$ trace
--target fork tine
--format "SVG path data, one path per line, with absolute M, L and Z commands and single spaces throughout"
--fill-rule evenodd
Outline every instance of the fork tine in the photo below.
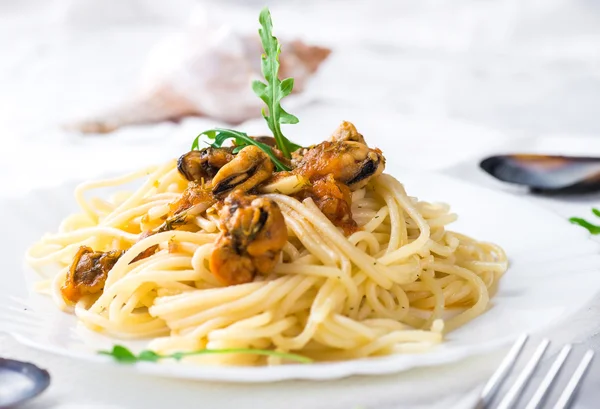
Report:
M 540 344 L 527 364 L 517 378 L 513 385 L 506 394 L 496 409 L 509 409 L 515 402 L 524 388 L 527 384 L 546 350 L 550 342 L 548 339 L 544 339 Z
M 537 409 L 543 401 L 549 389 L 552 385 L 558 374 L 562 368 L 565 361 L 572 349 L 572 345 L 568 344 L 563 347 L 546 375 L 535 392 L 525 409 Z
M 31 310 L 22 307 L 11 305 L 0 305 L 0 322 L 3 322 L 7 324 L 16 324 L 37 326 L 43 324 L 43 317 L 39 316 L 38 314 L 34 314 Z
M 478 407 L 481 408 L 485 408 L 494 396 L 501 384 L 502 384 L 508 373 L 515 363 L 528 338 L 528 334 L 522 334 L 515 342 L 508 353 L 503 360 L 498 368 L 488 381 L 481 392 Z
M 43 320 L 48 318 L 52 315 L 47 312 L 37 312 L 33 310 L 25 304 L 22 304 L 22 306 L 10 304 L 0 304 L 0 314 L 3 314 L 8 317 L 17 317 L 15 316 L 27 317 L 38 320 Z
M 572 376 L 559 398 L 553 409 L 564 409 L 568 408 L 575 393 L 581 381 L 582 381 L 586 374 L 594 355 L 594 350 L 588 350 L 584 355 L 581 361 Z
M 35 313 L 31 310 L 27 309 L 24 307 L 15 306 L 11 305 L 0 305 L 0 313 L 8 317 L 23 317 L 40 320 L 42 319 L 42 315 Z

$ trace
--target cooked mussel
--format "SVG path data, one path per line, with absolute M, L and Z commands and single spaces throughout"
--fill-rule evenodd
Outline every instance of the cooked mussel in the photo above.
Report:
M 222 283 L 229 285 L 240 284 L 252 281 L 257 273 L 269 274 L 278 262 L 281 251 L 287 241 L 287 231 L 284 218 L 278 205 L 268 198 L 249 195 L 241 190 L 235 190 L 225 199 L 223 208 L 219 211 L 220 223 L 222 232 L 216 241 L 209 263 L 211 271 Z
M 600 191 L 600 158 L 586 157 L 531 155 L 519 154 L 517 155 L 506 155 L 494 156 L 487 158 L 480 163 L 482 169 L 499 180 L 529 187 L 532 192 L 550 194 L 580 194 Z
M 361 143 L 366 145 L 363 135 L 358 132 L 356 128 L 352 123 L 347 121 L 343 121 L 334 132 L 331 137 L 329 141 L 352 141 Z
M 125 252 L 121 250 L 116 250 L 105 252 L 99 251 L 95 251 L 91 248 L 86 246 L 81 246 L 75 256 L 67 274 L 65 283 L 61 288 L 61 293 L 64 299 L 72 303 L 77 303 L 84 296 L 98 293 L 102 291 L 109 272 Z
M 351 122 L 343 121 L 332 134 L 329 140 L 325 142 L 329 147 L 334 146 L 334 147 L 343 146 L 343 143 L 348 142 L 356 143 L 364 145 L 366 150 L 367 145 L 363 135 L 358 132 L 356 128 Z M 294 167 L 299 167 L 302 163 L 305 155 L 315 148 L 321 147 L 322 143 L 308 148 L 301 148 L 292 153 L 291 164 Z
M 274 170 L 274 166 L 267 154 L 257 147 L 252 145 L 244 148 L 237 154 L 233 160 L 221 168 L 212 180 L 212 191 L 215 196 L 219 197 L 223 197 L 234 189 L 238 189 L 246 192 L 255 187 L 259 184 L 270 178 Z
M 192 181 L 184 191 L 179 199 L 169 204 L 169 211 L 164 222 L 159 226 L 152 230 L 146 231 L 140 234 L 138 242 L 155 234 L 182 228 L 194 217 L 204 212 L 217 201 L 210 189 Z M 142 260 L 151 256 L 159 249 L 159 245 L 154 245 L 149 247 L 137 255 L 131 262 L 132 263 Z
M 360 165 L 360 166 L 354 174 L 349 180 L 343 180 L 343 182 L 349 186 L 353 190 L 355 190 L 364 187 L 372 177 L 380 175 L 383 172 L 385 164 L 385 160 L 380 151 L 370 150 Z
M 372 149 L 363 143 L 352 141 L 339 141 L 331 142 L 327 141 L 310 148 L 304 155 L 294 172 L 302 175 L 313 181 L 332 174 L 336 181 L 344 183 L 353 191 L 365 186 L 370 179 L 381 174 L 385 166 L 385 159 L 380 149 Z
M 218 172 L 221 168 L 234 159 L 232 148 L 221 148 L 207 147 L 200 150 L 193 150 L 181 156 L 178 161 L 177 166 L 178 171 L 189 181 L 198 182 L 209 182 Z
M 302 201 L 307 198 L 311 198 L 326 217 L 336 226 L 341 228 L 347 236 L 356 231 L 357 226 L 354 220 L 353 221 L 351 208 L 352 200 L 351 201 L 352 194 L 348 186 L 334 179 L 333 175 L 330 174 L 316 181 L 293 196 Z
M 180 216 L 184 214 L 187 216 L 196 216 L 202 213 L 216 202 L 216 200 L 209 187 L 195 183 L 190 183 L 184 191 L 179 199 L 169 204 L 169 211 L 166 222 L 172 221 L 176 225 L 175 221 L 180 219 Z M 171 230 L 170 228 L 161 231 Z

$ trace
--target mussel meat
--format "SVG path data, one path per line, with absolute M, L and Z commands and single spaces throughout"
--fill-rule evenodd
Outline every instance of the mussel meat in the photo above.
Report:
M 105 252 L 99 251 L 95 251 L 91 248 L 86 246 L 81 246 L 76 254 L 68 271 L 65 284 L 61 288 L 61 292 L 64 299 L 72 303 L 77 303 L 83 296 L 98 293 L 102 291 L 109 272 L 125 252 L 121 250 L 116 250 Z
M 181 156 L 178 161 L 177 168 L 181 175 L 185 177 L 188 181 L 199 182 L 210 182 L 220 169 L 232 160 L 234 156 L 232 152 L 232 148 L 221 148 L 207 147 L 200 150 L 193 150 Z
M 244 148 L 237 154 L 233 160 L 222 167 L 212 180 L 212 193 L 218 197 L 224 197 L 234 189 L 239 189 L 246 192 L 255 187 L 259 184 L 270 178 L 274 170 L 274 166 L 267 154 L 257 147 L 252 145 Z
M 332 142 L 326 141 L 312 147 L 305 153 L 294 172 L 302 175 L 312 181 L 325 177 L 331 173 L 336 181 L 344 183 L 353 191 L 364 187 L 370 179 L 381 174 L 385 167 L 385 159 L 380 149 L 372 149 L 363 143 L 352 141 L 338 141 Z
M 222 232 L 216 241 L 210 260 L 210 267 L 213 274 L 222 282 L 228 285 L 240 284 L 252 281 L 257 273 L 269 274 L 278 262 L 281 251 L 287 241 L 287 231 L 284 218 L 278 205 L 270 199 L 249 195 L 241 190 L 235 190 L 224 200 L 224 206 L 219 213 Z
M 366 145 L 363 135 L 358 132 L 356 128 L 352 123 L 347 121 L 343 121 L 334 132 L 331 136 L 330 141 L 334 142 L 337 141 L 349 141 L 358 142 Z

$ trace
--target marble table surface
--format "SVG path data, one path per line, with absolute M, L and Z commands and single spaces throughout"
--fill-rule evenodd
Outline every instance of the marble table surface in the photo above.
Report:
M 600 120 L 600 3 L 591 0 L 401 1 L 367 0 L 271 1 L 277 34 L 327 44 L 335 50 L 294 110 L 302 122 L 288 133 L 304 143 L 321 139 L 342 119 L 352 120 L 373 143 L 395 152 L 394 160 L 406 167 L 440 172 L 517 195 L 525 194 L 492 181 L 477 169 L 477 161 L 488 153 L 506 151 L 600 155 Z M 254 21 L 262 2 L 214 2 L 133 0 L 119 3 L 96 0 L 0 1 L 0 169 L 0 198 L 21 195 L 32 189 L 59 184 L 66 179 L 91 177 L 104 172 L 109 162 L 111 171 L 124 170 L 179 154 L 199 130 L 215 124 L 212 120 L 198 118 L 120 131 L 108 136 L 80 136 L 64 132 L 59 126 L 73 118 L 114 103 L 128 96 L 135 87 L 139 69 L 150 47 L 163 36 L 181 28 L 194 10 L 207 8 L 243 28 Z M 291 382 L 257 387 L 133 377 L 98 366 L 91 367 L 23 347 L 0 334 L 0 356 L 30 360 L 51 370 L 53 386 L 40 398 L 23 407 L 31 409 L 196 407 L 210 401 L 208 407 L 319 408 L 468 408 L 477 389 L 501 359 L 502 351 L 449 366 L 377 378 L 353 378 L 327 383 Z M 598 348 L 600 301 L 583 309 L 574 319 L 547 334 L 558 342 L 575 342 Z M 528 197 L 564 216 L 585 215 L 600 196 L 568 200 Z M 600 382 L 600 363 L 595 363 L 577 408 L 595 408 L 598 396 L 592 392 Z M 260 119 L 240 125 L 249 132 L 265 130 Z

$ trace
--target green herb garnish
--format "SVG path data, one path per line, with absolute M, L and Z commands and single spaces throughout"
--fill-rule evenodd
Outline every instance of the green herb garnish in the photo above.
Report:
M 261 112 L 274 136 L 278 148 L 285 158 L 291 158 L 291 153 L 302 147 L 292 142 L 284 136 L 281 130 L 281 124 L 295 124 L 299 122 L 297 117 L 285 111 L 281 106 L 281 100 L 292 92 L 294 83 L 293 77 L 281 81 L 278 76 L 279 68 L 279 56 L 281 48 L 277 38 L 272 35 L 272 21 L 268 8 L 264 8 L 260 13 L 259 22 L 261 26 L 259 33 L 264 51 L 261 58 L 261 68 L 266 82 L 257 80 L 252 83 L 252 90 L 268 105 Z M 213 147 L 221 147 L 224 142 L 229 139 L 234 139 L 236 144 L 235 153 L 249 145 L 257 146 L 267 154 L 275 165 L 278 171 L 287 171 L 291 169 L 276 158 L 272 150 L 268 145 L 255 141 L 245 133 L 228 129 L 217 128 L 200 133 L 195 139 L 190 150 L 199 150 L 199 137 L 205 135 L 214 140 Z
M 137 355 L 127 348 L 121 345 L 115 345 L 112 350 L 108 350 L 98 351 L 99 354 L 113 357 L 118 362 L 127 364 L 139 362 L 156 362 L 163 359 L 171 359 L 180 360 L 187 356 L 213 354 L 231 354 L 236 353 L 279 357 L 283 359 L 300 363 L 312 363 L 312 359 L 297 354 L 280 352 L 269 350 L 245 348 L 217 349 L 212 350 L 208 349 L 186 352 L 178 352 L 166 355 L 162 355 L 150 350 L 143 350 Z
M 593 224 L 584 219 L 575 217 L 573 217 L 568 220 L 572 223 L 576 224 L 588 230 L 591 234 L 596 235 L 600 234 L 600 226 L 596 225 Z M 592 212 L 595 216 L 600 217 L 600 210 L 596 208 L 592 208 Z
M 261 69 L 267 83 L 257 80 L 252 83 L 252 87 L 254 91 L 265 103 L 268 109 L 268 115 L 264 108 L 262 114 L 273 134 L 278 147 L 286 158 L 291 158 L 290 153 L 300 148 L 300 146 L 293 143 L 286 138 L 282 133 L 280 126 L 282 124 L 295 124 L 299 122 L 297 117 L 285 111 L 281 106 L 281 99 L 288 95 L 292 92 L 294 82 L 293 78 L 288 78 L 281 81 L 278 76 L 279 68 L 279 56 L 281 48 L 277 38 L 272 35 L 272 22 L 269 10 L 265 7 L 261 12 L 259 16 L 260 27 L 259 32 L 264 52 L 261 58 Z
M 123 346 L 119 345 L 115 345 L 111 351 L 99 351 L 99 354 L 112 356 L 118 361 L 124 363 L 133 363 L 141 360 L 127 348 Z
M 210 145 L 215 148 L 220 148 L 227 139 L 234 139 L 236 146 L 233 153 L 236 153 L 244 147 L 251 145 L 257 146 L 266 153 L 274 164 L 278 171 L 289 171 L 290 169 L 277 158 L 269 145 L 256 141 L 243 132 L 220 128 L 215 128 L 215 129 L 204 131 L 196 137 L 192 145 L 192 150 L 199 149 L 199 138 L 204 135 L 215 141 Z

